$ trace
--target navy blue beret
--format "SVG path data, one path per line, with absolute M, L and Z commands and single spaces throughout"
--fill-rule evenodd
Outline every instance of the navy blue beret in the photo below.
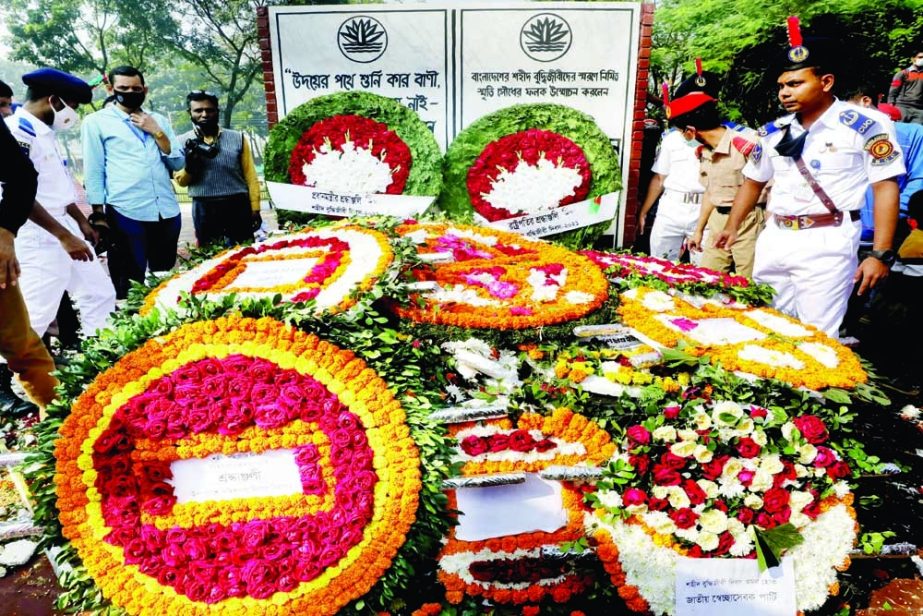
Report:
M 22 80 L 25 85 L 46 90 L 64 99 L 76 101 L 81 104 L 88 104 L 92 99 L 92 88 L 83 80 L 71 74 L 52 68 L 42 68 L 26 74 L 22 76 Z

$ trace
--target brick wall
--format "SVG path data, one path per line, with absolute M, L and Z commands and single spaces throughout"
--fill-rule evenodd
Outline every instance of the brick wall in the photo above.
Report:
M 267 118 L 270 129 L 278 120 L 278 115 L 272 61 L 272 52 L 269 32 L 268 13 L 268 8 L 264 6 L 257 9 L 257 25 L 266 99 Z

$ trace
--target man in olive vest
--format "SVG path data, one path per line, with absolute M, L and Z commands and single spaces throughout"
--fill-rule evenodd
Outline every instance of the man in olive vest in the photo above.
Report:
M 205 91 L 192 91 L 186 97 L 189 113 L 194 126 L 192 130 L 179 136 L 179 141 L 184 144 L 186 167 L 174 176 L 180 186 L 185 186 L 193 200 L 193 221 L 199 247 L 216 242 L 238 243 L 252 239 L 254 230 L 260 226 L 260 189 L 249 142 L 241 132 L 218 127 L 219 101 L 215 94 Z

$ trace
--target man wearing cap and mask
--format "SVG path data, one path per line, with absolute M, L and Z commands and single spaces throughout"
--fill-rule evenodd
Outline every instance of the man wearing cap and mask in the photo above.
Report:
M 923 124 L 923 49 L 914 54 L 911 66 L 898 72 L 893 78 L 888 95 L 888 103 L 896 106 L 902 111 L 903 122 Z
M 171 269 L 175 264 L 181 221 L 179 208 L 170 178 L 170 172 L 180 170 L 184 164 L 182 148 L 177 146 L 175 136 L 168 119 L 159 114 L 146 112 L 142 107 L 148 91 L 142 73 L 133 67 L 121 66 L 110 71 L 107 82 L 116 102 L 85 118 L 82 127 L 85 185 L 88 200 L 93 208 L 91 222 L 105 222 L 111 230 L 113 243 L 109 257 L 109 268 L 118 298 L 126 298 L 131 280 L 142 282 L 147 270 L 158 271 Z
M 13 91 L 7 83 L 0 81 L 0 119 L 4 118 L 12 114 L 14 110 L 13 107 Z
M 897 219 L 899 190 L 896 178 L 906 172 L 891 121 L 882 117 L 870 117 L 862 108 L 840 101 L 833 95 L 835 50 L 825 41 L 802 40 L 797 18 L 789 18 L 789 44 L 776 67 L 779 89 L 778 98 L 789 114 L 763 127 L 760 140 L 742 173 L 746 178 L 736 196 L 727 225 L 714 241 L 718 248 L 731 248 L 737 239 L 741 223 L 755 205 L 762 190 L 771 179 L 774 183 L 767 208 L 768 220 L 755 248 L 754 279 L 775 288 L 774 306 L 836 338 L 854 283 L 861 295 L 887 277 L 895 256 L 891 246 Z M 860 264 L 857 257 L 861 231 L 860 212 L 868 185 L 874 192 L 875 230 L 873 249 Z
M 700 150 L 701 168 L 701 181 L 706 188 L 696 229 L 689 241 L 690 250 L 702 252 L 701 266 L 727 273 L 733 272 L 748 278 L 752 277 L 753 258 L 756 240 L 764 225 L 764 199 L 744 220 L 739 230 L 738 240 L 730 250 L 720 249 L 702 241 L 706 226 L 711 234 L 720 232 L 725 226 L 737 190 L 743 182 L 742 170 L 758 139 L 756 132 L 748 129 L 732 130 L 722 123 L 715 98 L 702 91 L 696 91 L 673 100 L 668 106 L 668 114 L 672 126 L 683 132 L 685 138 L 694 139 L 704 147 Z
M 91 335 L 104 326 L 114 308 L 115 294 L 102 266 L 93 260 L 93 243 L 97 240 L 96 234 L 76 204 L 75 182 L 57 139 L 57 132 L 75 129 L 79 123 L 76 107 L 91 102 L 92 90 L 86 82 L 70 74 L 51 68 L 43 68 L 24 75 L 22 79 L 27 88 L 24 104 L 6 119 L 7 126 L 38 174 L 38 188 L 30 218 L 19 231 L 15 244 L 21 270 L 19 285 L 27 307 L 32 329 L 41 337 L 54 320 L 64 292 L 68 292 L 77 307 L 84 335 Z M 0 389 L 6 389 L 8 373 L 0 368 Z
M 194 129 L 179 136 L 179 142 L 185 144 L 185 168 L 176 174 L 175 179 L 180 186 L 185 186 L 193 200 L 193 218 L 196 237 L 200 247 L 222 240 L 238 243 L 253 239 L 253 231 L 261 225 L 260 210 L 260 188 L 249 142 L 241 132 L 219 127 L 219 101 L 214 93 L 199 90 L 190 92 L 186 98 L 189 113 Z

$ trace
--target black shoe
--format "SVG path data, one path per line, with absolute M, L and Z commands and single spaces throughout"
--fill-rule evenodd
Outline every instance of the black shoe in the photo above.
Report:
M 0 364 L 0 416 L 5 417 L 19 417 L 37 412 L 38 408 L 35 404 L 22 399 L 12 390 L 11 383 L 12 374 L 8 367 L 4 364 Z

